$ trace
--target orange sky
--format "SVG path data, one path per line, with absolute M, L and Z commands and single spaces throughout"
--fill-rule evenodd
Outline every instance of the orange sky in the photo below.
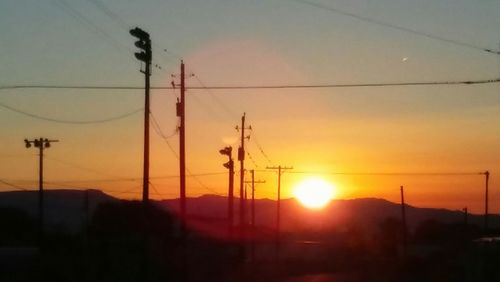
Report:
M 277 177 L 275 172 L 262 172 L 270 163 L 260 151 L 260 145 L 274 165 L 294 166 L 294 172 L 310 172 L 335 184 L 339 198 L 378 197 L 399 202 L 399 185 L 405 185 L 408 203 L 417 206 L 461 209 L 466 206 L 473 212 L 483 212 L 484 176 L 387 176 L 335 175 L 331 172 L 481 172 L 490 169 L 491 210 L 500 214 L 500 192 L 497 174 L 500 170 L 500 101 L 497 84 L 461 86 L 308 89 L 280 90 L 188 90 L 187 95 L 187 166 L 194 174 L 221 173 L 187 178 L 188 196 L 196 196 L 215 192 L 226 194 L 227 178 L 222 164 L 226 160 L 217 150 L 231 144 L 236 152 L 238 133 L 234 129 L 244 111 L 253 130 L 247 149 L 254 161 L 247 157 L 246 168 L 259 170 L 257 178 L 268 181 L 256 189 L 258 198 L 275 198 Z M 153 13 L 145 25 L 155 42 L 154 59 L 163 69 L 153 68 L 153 86 L 170 85 L 173 76 L 179 72 L 179 58 L 185 60 L 188 75 L 187 86 L 214 85 L 254 85 L 352 83 L 449 80 L 493 78 L 499 73 L 498 59 L 473 50 L 423 40 L 407 34 L 384 30 L 309 10 L 274 9 L 257 6 L 260 23 L 247 11 L 240 10 L 239 3 L 223 9 L 235 10 L 238 19 L 227 24 L 221 14 L 218 21 L 203 21 L 204 13 L 218 15 L 218 9 L 189 8 L 190 13 L 198 11 L 200 17 L 191 22 L 175 22 L 176 14 L 168 18 L 168 26 L 152 4 L 143 8 Z M 127 198 L 140 197 L 142 169 L 142 113 L 112 122 L 87 125 L 60 124 L 34 119 L 0 107 L 0 179 L 28 188 L 35 188 L 37 179 L 36 150 L 25 150 L 22 140 L 26 138 L 46 137 L 62 140 L 46 151 L 46 179 L 48 188 L 99 188 L 113 195 Z M 19 62 L 15 64 L 3 56 L 1 85 L 33 83 L 127 85 L 142 86 L 143 79 L 132 56 L 133 40 L 125 31 L 114 38 L 126 48 L 103 45 L 82 27 L 47 7 L 45 25 L 37 22 L 37 11 L 28 6 L 25 12 L 35 17 L 19 26 L 9 23 L 4 25 L 18 31 L 5 46 Z M 27 112 L 58 119 L 83 120 L 111 117 L 143 107 L 143 91 L 127 91 L 33 90 L 1 90 L 0 102 Z M 178 195 L 178 161 L 166 143 L 151 130 L 152 198 L 174 197 Z M 177 123 L 175 108 L 178 90 L 152 90 L 152 110 L 166 136 L 174 131 Z M 464 39 L 487 44 L 496 32 L 482 29 L 498 19 L 490 9 L 482 7 L 491 13 L 477 19 L 482 31 L 475 33 L 476 26 L 464 17 Z M 422 28 L 447 27 L 453 31 L 457 20 L 444 12 L 436 23 L 410 18 L 408 23 Z M 283 177 L 283 197 L 290 197 L 293 186 L 309 175 L 301 173 L 286 173 Z M 173 30 L 174 25 L 192 31 L 188 37 Z M 168 140 L 174 151 L 178 151 L 177 135 Z M 404 18 L 411 9 L 385 15 Z M 68 25 L 61 33 L 54 33 L 62 22 Z M 470 14 L 481 14 L 481 7 L 474 6 Z M 178 56 L 163 52 L 163 48 L 177 51 Z M 30 46 L 42 46 L 38 54 Z

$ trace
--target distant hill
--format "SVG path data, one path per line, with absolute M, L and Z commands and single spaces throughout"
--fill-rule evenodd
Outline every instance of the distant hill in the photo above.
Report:
M 335 228 L 349 227 L 355 225 L 363 226 L 368 229 L 378 228 L 379 223 L 389 217 L 401 219 L 401 208 L 400 204 L 377 198 L 360 198 L 344 200 L 334 200 L 324 209 L 317 211 L 312 211 L 304 208 L 295 199 L 286 199 L 281 202 L 281 217 L 282 229 L 286 231 L 309 230 L 325 230 Z M 187 199 L 188 215 L 203 216 L 216 220 L 225 218 L 227 214 L 227 197 L 211 195 L 205 195 L 200 197 Z M 422 208 L 406 205 L 407 220 L 409 228 L 413 229 L 422 221 L 432 219 L 446 223 L 459 223 L 464 221 L 464 212 L 444 209 Z M 267 199 L 257 199 L 255 205 L 256 226 L 274 228 L 276 220 L 276 201 Z M 158 202 L 158 204 L 175 213 L 179 211 L 179 199 L 171 199 Z M 483 215 L 469 214 L 468 223 L 482 226 L 484 219 Z M 496 228 L 500 227 L 500 215 L 490 215 L 490 226 Z M 235 198 L 235 211 L 234 220 L 238 223 L 238 215 L 239 199 Z M 250 218 L 250 204 L 247 208 L 248 221 Z
M 389 217 L 400 219 L 401 208 L 399 204 L 376 198 L 361 198 L 359 199 L 337 200 L 332 201 L 329 206 L 319 211 L 313 211 L 305 209 L 293 199 L 282 200 L 281 209 L 282 221 L 282 231 L 319 231 L 359 226 L 368 230 L 376 230 L 381 221 Z M 77 190 L 47 190 L 45 196 L 46 218 L 47 224 L 54 228 L 71 231 L 76 231 L 80 229 L 85 219 L 84 203 L 85 199 L 85 191 Z M 203 220 L 219 225 L 224 222 L 227 215 L 227 197 L 211 195 L 205 195 L 199 197 L 187 199 L 188 216 L 196 218 L 198 222 Z M 443 209 L 422 208 L 407 206 L 406 210 L 408 224 L 411 230 L 425 219 L 433 219 L 446 223 L 463 222 L 463 212 Z M 0 207 L 11 207 L 20 209 L 25 211 L 33 217 L 37 217 L 37 191 L 13 191 L 11 192 L 0 192 Z M 268 229 L 274 229 L 276 220 L 276 201 L 268 199 L 256 199 L 255 206 L 256 225 Z M 89 190 L 89 213 L 91 214 L 100 203 L 120 200 L 97 190 Z M 179 199 L 160 200 L 151 202 L 175 214 L 179 211 Z M 483 216 L 470 214 L 469 223 L 481 226 L 483 222 Z M 490 227 L 500 228 L 500 215 L 490 216 Z M 238 215 L 239 199 L 235 198 L 235 213 L 234 220 L 238 223 Z M 248 204 L 247 209 L 248 221 L 250 218 L 250 207 Z
M 46 224 L 53 229 L 72 232 L 80 230 L 85 220 L 86 213 L 85 208 L 85 203 L 86 191 L 78 190 L 47 190 L 44 193 Z M 0 207 L 8 207 L 20 209 L 26 212 L 31 216 L 36 218 L 38 215 L 38 191 L 9 191 L 7 192 L 0 192 Z M 92 214 L 97 206 L 104 202 L 119 200 L 98 190 L 88 190 L 89 204 L 89 213 Z

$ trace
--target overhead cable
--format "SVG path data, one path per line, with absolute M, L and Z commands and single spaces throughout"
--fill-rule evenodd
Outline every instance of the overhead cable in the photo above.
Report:
M 205 89 L 216 90 L 242 90 L 289 89 L 327 88 L 352 88 L 375 87 L 419 86 L 442 86 L 465 85 L 491 84 L 500 82 L 500 78 L 495 78 L 491 79 L 469 80 L 445 81 L 421 81 L 374 83 L 365 83 L 337 84 L 333 83 L 329 84 L 287 84 L 265 85 L 232 85 L 196 86 L 191 86 L 185 88 L 189 90 L 201 90 Z M 53 84 L 49 85 L 35 84 L 27 84 L 23 85 L 6 85 L 0 86 L 0 90 L 29 89 L 67 89 L 90 90 L 143 90 L 144 88 L 140 86 L 122 86 L 118 85 L 114 86 L 96 85 L 57 85 Z M 151 89 L 156 90 L 175 89 L 173 86 L 152 86 Z
M 338 14 L 380 26 L 386 27 L 397 30 L 413 34 L 448 43 L 477 50 L 496 55 L 500 55 L 500 50 L 495 50 L 460 41 L 438 36 L 434 34 L 413 29 L 401 26 L 394 24 L 371 18 L 359 15 L 319 3 L 311 1 L 305 0 L 293 0 L 296 2 L 317 8 L 329 11 Z
M 58 119 L 44 116 L 27 112 L 13 107 L 5 104 L 0 103 L 0 107 L 29 117 L 37 119 L 56 123 L 71 124 L 91 124 L 104 123 L 118 120 L 126 118 L 144 110 L 142 108 L 138 109 L 132 111 L 112 117 L 100 119 L 90 120 L 74 120 Z

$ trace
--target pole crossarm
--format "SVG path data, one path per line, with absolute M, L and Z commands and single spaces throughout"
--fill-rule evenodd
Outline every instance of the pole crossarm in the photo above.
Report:
M 251 182 L 253 181 L 246 181 L 243 183 L 250 184 L 254 183 L 257 184 L 262 184 L 267 182 L 264 180 L 254 180 L 256 181 Z
M 284 172 L 284 170 L 292 170 L 293 168 L 293 166 L 267 166 L 266 169 L 269 170 L 277 170 L 282 171 L 283 174 Z

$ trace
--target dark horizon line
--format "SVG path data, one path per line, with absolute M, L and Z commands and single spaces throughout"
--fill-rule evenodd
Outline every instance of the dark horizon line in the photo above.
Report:
M 86 189 L 76 189 L 63 188 L 59 189 L 49 189 L 44 192 L 74 192 L 85 193 L 86 191 L 93 192 L 99 192 L 105 195 L 113 198 L 118 200 L 131 201 L 142 201 L 139 199 L 129 199 L 116 196 L 112 195 L 113 192 L 106 191 L 99 189 L 92 188 Z M 334 198 L 329 202 L 342 201 L 371 200 L 376 200 L 385 201 L 395 205 L 399 205 L 402 203 L 391 201 L 385 198 L 377 197 L 356 197 L 354 198 Z M 430 209 L 445 210 L 453 212 L 464 212 L 459 209 L 454 209 L 439 207 L 420 207 L 412 205 L 405 203 L 405 206 L 410 208 L 425 209 Z M 197 199 L 205 197 L 210 197 L 227 198 L 227 195 L 213 194 L 203 194 L 198 196 L 187 196 L 187 199 Z M 38 193 L 38 190 L 8 190 L 4 191 L 0 191 L 0 195 L 3 193 Z M 172 198 L 150 199 L 152 202 L 173 201 L 177 201 L 181 198 L 177 197 Z M 256 200 L 266 200 L 274 202 L 278 200 L 266 197 L 264 198 L 256 198 Z M 478 216 L 484 216 L 484 213 L 473 213 L 469 212 L 469 215 Z M 282 201 L 286 201 L 295 200 L 294 197 L 280 199 Z M 500 216 L 500 213 L 496 213 L 494 214 L 490 213 L 489 216 Z M 234 196 L 235 199 L 239 199 L 240 197 Z M 315 210 L 313 209 L 309 209 L 305 207 L 303 208 L 310 210 Z M 248 199 L 249 201 L 252 199 Z

